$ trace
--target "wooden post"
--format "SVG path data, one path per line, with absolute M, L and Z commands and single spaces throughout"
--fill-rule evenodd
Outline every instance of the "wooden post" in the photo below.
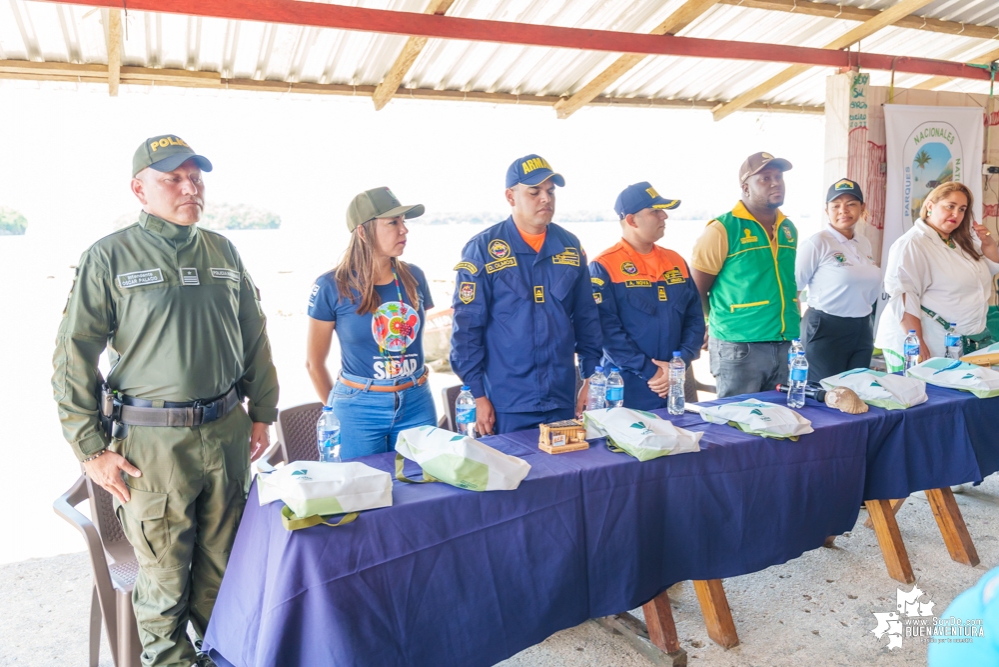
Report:
M 121 10 L 112 8 L 107 10 L 108 14 L 107 39 L 108 67 L 108 78 L 109 96 L 118 96 L 121 73 L 122 16 Z
M 734 623 L 721 580 L 709 580 L 707 581 L 693 581 L 694 586 L 701 608 L 709 636 L 714 641 L 726 649 L 737 646 L 739 641 Z
M 898 581 L 912 584 L 915 580 L 905 547 L 891 506 L 891 502 L 887 500 L 867 500 L 866 503 L 882 553 L 885 562 L 890 576 Z
M 980 562 L 974 545 L 950 487 L 944 487 L 938 489 L 926 490 L 925 494 L 929 502 L 935 518 L 951 557 L 954 561 L 974 567 Z

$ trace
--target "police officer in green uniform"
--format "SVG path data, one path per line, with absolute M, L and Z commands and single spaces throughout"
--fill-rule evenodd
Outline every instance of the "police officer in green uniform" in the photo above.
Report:
M 53 386 L 64 434 L 91 479 L 113 495 L 116 513 L 140 563 L 132 600 L 143 647 L 143 666 L 212 664 L 191 645 L 186 632 L 189 620 L 200 638 L 207 627 L 245 503 L 249 482 L 249 464 L 268 446 L 268 427 L 277 417 L 278 385 L 258 292 L 232 243 L 224 236 L 198 228 L 206 192 L 201 173 L 211 171 L 212 164 L 173 134 L 145 140 L 134 155 L 131 189 L 143 206 L 137 222 L 97 242 L 82 255 L 57 337 Z M 111 369 L 105 384 L 98 369 L 98 357 L 107 347 Z

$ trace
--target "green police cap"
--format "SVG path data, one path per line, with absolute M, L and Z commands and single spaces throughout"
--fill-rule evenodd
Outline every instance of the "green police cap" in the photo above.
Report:
M 162 135 L 147 139 L 137 149 L 133 157 L 133 177 L 145 168 L 149 167 L 161 172 L 170 172 L 176 169 L 187 160 L 194 159 L 202 171 L 207 172 L 212 171 L 212 163 L 206 158 L 198 154 L 185 142 L 175 135 Z
M 347 211 L 347 224 L 348 230 L 352 231 L 365 222 L 377 218 L 390 218 L 402 215 L 407 219 L 418 217 L 424 214 L 426 208 L 422 204 L 403 206 L 388 187 L 380 187 L 363 192 L 354 197 Z

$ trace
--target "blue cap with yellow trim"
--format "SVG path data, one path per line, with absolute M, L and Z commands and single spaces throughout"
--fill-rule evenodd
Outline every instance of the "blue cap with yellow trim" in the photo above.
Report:
M 676 209 L 682 201 L 667 199 L 659 195 L 649 182 L 641 182 L 630 185 L 619 194 L 615 203 L 614 209 L 621 219 L 630 214 L 634 214 L 646 208 L 663 209 Z
M 849 179 L 844 178 L 831 185 L 827 193 L 827 203 L 832 201 L 840 196 L 845 194 L 853 196 L 862 203 L 864 202 L 864 197 L 861 189 L 858 183 Z
M 517 159 L 509 166 L 506 177 L 506 187 L 510 188 L 518 184 L 524 184 L 530 186 L 536 186 L 550 178 L 558 187 L 564 187 L 565 183 L 564 178 L 559 174 L 554 172 L 549 163 L 543 158 L 536 154 L 532 154 Z

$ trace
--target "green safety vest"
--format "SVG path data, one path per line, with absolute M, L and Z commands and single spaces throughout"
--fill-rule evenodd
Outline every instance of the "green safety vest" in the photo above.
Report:
M 740 202 L 731 212 L 716 218 L 726 229 L 728 241 L 728 254 L 722 269 L 717 276 L 710 293 L 709 331 L 714 338 L 734 342 L 760 342 L 790 340 L 799 336 L 800 320 L 796 296 L 795 267 L 797 231 L 792 222 L 778 211 L 774 232 L 777 239 L 776 254 L 765 229 Z

